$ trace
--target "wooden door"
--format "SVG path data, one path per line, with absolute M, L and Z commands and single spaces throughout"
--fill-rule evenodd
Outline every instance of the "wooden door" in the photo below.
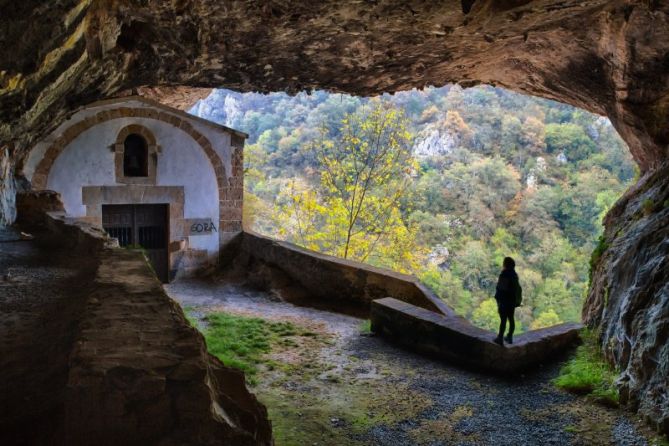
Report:
M 126 205 L 102 205 L 102 212 L 103 227 L 110 236 L 118 239 L 121 247 L 139 247 L 143 248 L 158 278 L 163 282 L 168 282 L 168 255 L 167 251 L 168 239 L 168 204 L 147 204 L 135 205 L 130 204 Z

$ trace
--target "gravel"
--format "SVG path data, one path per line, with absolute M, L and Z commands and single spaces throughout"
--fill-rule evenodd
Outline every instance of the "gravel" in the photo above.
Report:
M 347 368 L 360 378 L 369 379 L 370 387 L 376 378 L 399 387 L 408 385 L 411 392 L 427 396 L 432 401 L 428 409 L 389 425 L 377 424 L 363 433 L 351 433 L 350 438 L 356 444 L 387 446 L 430 445 L 489 445 L 493 446 L 544 445 L 648 445 L 647 441 L 637 427 L 623 411 L 604 408 L 557 389 L 550 382 L 558 374 L 560 362 L 549 364 L 517 379 L 502 378 L 461 369 L 396 348 L 378 336 L 360 336 L 360 319 L 272 300 L 268 294 L 235 285 L 210 282 L 201 279 L 176 282 L 165 286 L 168 293 L 183 305 L 195 307 L 197 312 L 228 311 L 267 318 L 309 321 L 336 335 L 335 345 L 325 349 L 324 355 L 339 368 Z M 432 422 L 436 428 L 434 437 L 417 439 L 416 432 Z M 346 423 L 336 418 L 323 420 L 334 429 L 347 429 Z M 372 371 L 390 368 L 394 372 L 389 376 L 375 375 Z M 592 433 L 588 423 L 591 417 L 598 430 Z M 466 414 L 449 421 L 448 416 L 459 412 Z M 398 392 L 396 399 L 406 397 Z

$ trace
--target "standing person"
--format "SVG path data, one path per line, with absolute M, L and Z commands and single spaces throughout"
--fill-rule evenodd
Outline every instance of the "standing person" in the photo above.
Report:
M 493 341 L 503 347 L 505 341 L 511 345 L 513 341 L 513 333 L 515 329 L 514 310 L 520 303 L 521 290 L 517 273 L 515 271 L 515 262 L 513 258 L 509 257 L 505 257 L 503 261 L 503 268 L 498 280 L 496 288 L 495 300 L 497 301 L 500 323 L 498 335 Z M 509 323 L 509 328 L 508 335 L 504 337 L 507 319 Z

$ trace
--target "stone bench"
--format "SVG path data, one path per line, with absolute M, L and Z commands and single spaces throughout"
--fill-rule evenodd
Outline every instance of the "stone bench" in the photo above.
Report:
M 566 323 L 547 328 L 527 332 L 514 337 L 514 344 L 502 347 L 492 342 L 495 334 L 474 326 L 462 317 L 451 315 L 443 315 L 388 297 L 372 301 L 370 318 L 372 331 L 410 350 L 461 365 L 477 369 L 507 374 L 538 364 L 579 343 L 579 333 L 583 326 L 576 323 Z

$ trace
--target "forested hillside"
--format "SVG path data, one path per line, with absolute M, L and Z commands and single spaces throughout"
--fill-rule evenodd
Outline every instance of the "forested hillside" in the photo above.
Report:
M 245 150 L 245 225 L 250 229 L 321 251 L 416 275 L 457 311 L 481 327 L 495 329 L 498 320 L 492 295 L 503 256 L 514 256 L 524 291 L 524 304 L 517 313 L 522 330 L 578 320 L 589 277 L 589 260 L 602 229 L 601 217 L 628 186 L 635 175 L 635 167 L 628 150 L 607 119 L 568 106 L 485 86 L 464 90 L 456 86 L 399 93 L 370 99 L 318 92 L 294 96 L 243 94 L 217 89 L 190 112 L 250 134 Z

